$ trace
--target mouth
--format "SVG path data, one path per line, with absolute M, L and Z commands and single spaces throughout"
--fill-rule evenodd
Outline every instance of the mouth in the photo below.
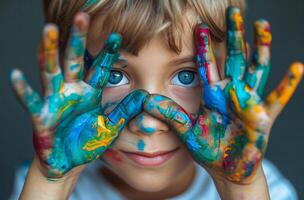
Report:
M 174 149 L 169 151 L 159 151 L 150 153 L 146 152 L 129 152 L 121 150 L 120 150 L 125 156 L 136 164 L 140 166 L 149 167 L 154 167 L 159 166 L 166 162 L 167 161 L 178 151 L 180 147 L 178 147 Z

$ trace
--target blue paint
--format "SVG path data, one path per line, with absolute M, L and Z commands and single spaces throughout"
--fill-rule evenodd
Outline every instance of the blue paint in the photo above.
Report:
M 245 177 L 249 177 L 252 173 L 254 169 L 254 163 L 255 162 L 251 161 L 247 164 L 247 169 L 245 173 Z
M 261 150 L 264 150 L 264 136 L 262 135 L 260 135 L 257 140 L 256 143 L 257 148 Z
M 141 139 L 139 140 L 138 140 L 137 144 L 137 148 L 139 151 L 143 151 L 145 147 L 145 144 L 143 140 Z
M 160 102 L 164 100 L 165 98 L 163 96 L 157 95 L 155 97 L 154 95 L 154 100 L 158 102 Z
M 244 109 L 248 106 L 247 103 L 247 102 L 250 98 L 250 94 L 246 91 L 245 87 L 245 83 L 240 81 L 234 81 L 236 95 L 238 99 L 239 104 L 242 109 Z
M 209 84 L 208 81 L 206 74 L 206 68 L 202 66 L 204 65 L 200 65 L 199 70 L 198 68 L 199 73 L 202 83 L 203 86 L 205 86 Z M 200 56 L 197 56 L 197 62 L 203 62 L 199 60 L 201 59 Z
M 93 63 L 93 69 L 94 71 L 88 81 L 88 85 L 89 83 L 92 87 L 96 87 L 99 85 L 102 89 L 108 81 L 108 79 L 110 75 L 110 71 L 112 67 L 113 63 L 115 63 L 118 57 L 119 57 L 119 53 L 118 51 L 120 47 L 121 41 L 122 39 L 120 35 L 116 33 L 111 33 L 108 37 L 106 41 L 103 49 L 102 49 Z
M 147 94 L 147 92 L 143 90 L 135 90 L 122 100 L 114 109 L 108 116 L 109 121 L 110 119 L 110 124 L 116 124 L 121 120 L 119 119 L 124 118 L 126 123 L 127 120 L 128 121 L 136 115 L 135 113 L 140 113 L 142 109 L 142 106 L 146 98 Z
M 136 120 L 136 123 L 140 129 L 140 131 L 146 134 L 151 135 L 156 131 L 156 129 L 152 127 L 148 127 L 144 126 L 144 125 L 143 121 L 144 117 L 142 114 L 138 116 Z
M 204 67 L 199 67 L 199 72 L 202 82 L 203 87 L 204 85 L 203 94 L 203 99 L 206 107 L 210 109 L 210 110 L 214 110 L 220 113 L 223 117 L 223 125 L 226 127 L 229 123 L 229 114 L 227 108 L 227 103 L 225 95 L 223 90 L 218 86 L 210 86 L 206 74 L 206 68 Z
M 81 65 L 77 63 L 78 64 L 74 64 L 70 65 L 70 70 L 74 71 L 75 70 L 80 68 L 81 66 Z
M 53 88 L 51 88 L 54 93 L 58 92 L 58 90 L 59 92 L 61 88 L 63 83 L 63 78 L 61 73 L 54 75 L 52 75 L 51 80 L 51 87 Z
M 196 138 L 194 134 L 189 134 L 189 135 L 186 140 L 187 145 L 190 150 L 194 152 L 199 151 L 201 147 L 199 143 L 198 143 Z

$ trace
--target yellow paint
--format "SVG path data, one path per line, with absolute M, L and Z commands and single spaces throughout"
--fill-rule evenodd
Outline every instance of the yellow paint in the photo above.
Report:
M 272 92 L 271 93 L 267 98 L 267 103 L 271 106 L 277 103 L 278 102 L 282 106 L 284 106 L 289 100 L 294 92 L 302 77 L 304 69 L 304 67 L 302 63 L 293 63 L 290 68 L 288 73 L 281 82 L 278 88 Z
M 253 127 L 257 125 L 261 119 L 262 118 L 260 117 L 265 115 L 265 110 L 263 106 L 264 105 L 258 104 L 251 98 L 245 103 L 249 106 L 243 110 L 240 106 L 236 93 L 234 89 L 231 89 L 229 92 L 231 97 L 231 101 L 232 101 L 236 110 L 236 111 L 240 117 L 244 122 L 248 123 Z M 248 86 L 246 86 L 245 89 L 248 93 L 250 89 Z
M 237 112 L 241 112 L 242 110 L 239 104 L 239 103 L 236 93 L 235 95 L 235 91 L 236 90 L 232 89 L 228 92 L 230 93 L 231 99 L 234 104 L 234 106 Z
M 58 31 L 56 27 L 50 26 L 49 26 L 45 33 L 44 40 L 43 44 L 44 44 L 45 51 L 46 55 L 46 69 L 47 71 L 52 73 L 56 72 L 59 68 L 56 66 L 58 62 L 58 54 L 57 56 L 58 48 Z
M 59 94 L 63 94 L 65 90 L 64 89 L 64 83 L 62 80 L 60 83 L 59 90 Z M 78 100 L 77 102 L 79 102 Z
M 62 108 L 58 111 L 58 116 L 62 116 L 63 113 L 69 108 L 73 105 L 79 102 L 79 100 L 70 100 L 72 101 L 68 101 L 68 103 Z
M 100 115 L 99 117 L 98 115 L 97 126 L 97 134 L 93 140 L 89 141 L 84 145 L 83 149 L 88 151 L 92 151 L 100 147 L 102 147 L 110 145 L 110 144 L 116 136 L 116 134 L 113 134 L 111 130 L 112 129 L 107 128 L 104 121 L 104 117 Z M 118 123 L 113 129 L 117 129 L 124 121 L 124 119 L 120 119 Z
M 272 36 L 270 32 L 265 30 L 265 29 L 268 25 L 269 28 L 269 24 L 267 22 L 263 22 L 265 23 L 264 26 L 261 22 L 257 21 L 256 23 L 255 21 L 255 27 L 256 33 L 258 36 L 257 41 L 259 45 L 268 45 L 270 44 L 272 40 Z
M 246 135 L 249 141 L 252 142 L 256 142 L 257 140 L 257 136 L 258 136 L 256 132 L 257 131 L 251 130 L 253 129 L 248 126 L 246 126 L 246 131 L 247 129 Z
M 232 149 L 232 148 L 228 146 L 229 147 L 225 147 L 224 150 L 224 156 L 223 154 L 224 158 L 224 159 L 228 157 L 230 155 L 226 152 L 228 151 Z
M 233 15 L 233 17 L 232 17 L 236 24 L 236 26 L 237 30 L 241 30 L 243 25 L 243 19 L 240 13 L 239 12 L 235 12 Z
M 46 50 L 53 50 L 57 49 L 58 33 L 57 29 L 54 27 L 49 27 L 45 34 L 46 34 L 44 41 L 44 43 Z

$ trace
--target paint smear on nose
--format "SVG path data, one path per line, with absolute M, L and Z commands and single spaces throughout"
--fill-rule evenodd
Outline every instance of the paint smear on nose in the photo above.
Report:
M 139 151 L 143 151 L 145 147 L 145 144 L 143 140 L 141 139 L 139 140 L 138 140 L 137 144 L 137 148 Z
M 144 125 L 143 120 L 144 122 L 144 117 L 145 116 L 142 115 L 138 116 L 136 121 L 137 125 L 140 129 L 141 132 L 146 134 L 148 135 L 152 135 L 156 130 L 156 129 L 152 127 L 148 127 Z

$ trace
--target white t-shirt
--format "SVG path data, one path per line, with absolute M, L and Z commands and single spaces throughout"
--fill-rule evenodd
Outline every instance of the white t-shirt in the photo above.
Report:
M 74 190 L 68 200 L 96 200 L 100 199 L 111 200 L 119 200 L 126 199 L 111 185 L 102 176 L 98 171 L 102 165 L 102 161 L 98 160 L 88 165 L 87 167 L 80 176 Z M 196 175 L 190 187 L 183 193 L 171 199 L 178 200 L 220 200 L 217 190 L 211 178 L 202 166 L 196 165 Z M 277 168 L 269 161 L 263 160 L 262 164 L 268 183 L 271 199 L 276 200 L 297 200 L 297 195 L 295 189 L 288 180 L 284 178 Z M 11 196 L 10 200 L 17 200 L 22 189 L 29 165 L 24 165 L 17 170 L 16 175 L 14 190 Z

